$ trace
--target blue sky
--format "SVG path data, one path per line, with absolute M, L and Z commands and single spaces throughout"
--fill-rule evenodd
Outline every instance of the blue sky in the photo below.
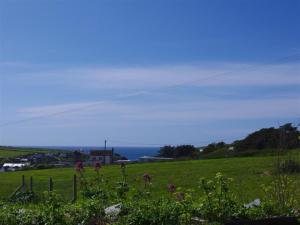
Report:
M 300 118 L 300 80 L 299 76 L 300 42 L 300 2 L 295 0 L 121 0 L 1 0 L 0 8 L 0 144 L 11 145 L 102 145 L 105 137 L 112 146 L 125 145 L 141 145 L 150 146 L 168 144 L 189 144 L 202 145 L 214 141 L 232 141 L 262 127 L 277 126 L 286 122 L 297 122 Z

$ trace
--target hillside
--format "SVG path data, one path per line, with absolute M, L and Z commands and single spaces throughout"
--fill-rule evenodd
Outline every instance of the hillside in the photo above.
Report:
M 36 148 L 29 148 L 4 146 L 0 146 L 0 159 L 13 158 L 21 156 L 26 155 L 37 153 L 50 153 L 60 152 L 60 150 L 55 150 Z

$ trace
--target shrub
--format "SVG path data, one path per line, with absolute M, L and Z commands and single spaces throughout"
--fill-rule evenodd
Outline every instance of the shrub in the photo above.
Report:
M 210 221 L 224 222 L 229 221 L 242 215 L 245 210 L 242 205 L 238 203 L 236 196 L 230 191 L 230 184 L 232 181 L 232 179 L 224 177 L 221 173 L 217 173 L 213 179 L 208 179 L 202 178 L 200 182 L 200 189 L 203 189 L 204 195 L 200 198 L 200 202 L 197 206 L 195 210 L 197 215 L 201 217 Z
M 152 225 L 162 224 L 167 225 L 175 225 L 173 224 L 181 225 L 190 224 L 191 220 L 191 208 L 184 204 L 180 202 L 171 199 L 161 198 L 163 199 L 145 201 L 133 202 L 125 204 L 123 208 L 123 215 L 117 224 L 128 225 L 126 224 L 143 225 L 145 224 Z

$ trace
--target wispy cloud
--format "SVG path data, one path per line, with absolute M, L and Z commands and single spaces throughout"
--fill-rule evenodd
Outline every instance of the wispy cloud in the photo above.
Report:
M 259 86 L 264 85 L 300 85 L 300 78 L 299 73 L 300 69 L 300 65 L 296 63 L 292 63 L 280 65 L 270 65 L 266 66 L 250 64 L 226 64 L 179 65 L 154 66 L 152 67 L 118 67 L 112 68 L 92 66 L 88 67 L 70 68 L 65 68 L 57 70 L 47 70 L 45 71 L 22 73 L 17 78 L 32 85 L 40 85 L 42 84 L 53 85 L 76 86 L 82 88 L 113 89 L 131 89 L 140 90 L 160 88 L 176 86 L 190 85 L 203 86 L 228 86 L 255 85 Z
M 187 123 L 191 124 L 203 121 L 242 119 L 285 118 L 300 116 L 300 98 L 294 90 L 291 95 L 276 95 L 267 99 L 259 98 L 259 93 L 255 98 L 247 97 L 247 99 L 222 97 L 214 98 L 208 98 L 200 93 L 189 92 L 184 96 L 175 88 L 192 86 L 203 87 L 217 87 L 220 93 L 225 95 L 229 88 L 238 88 L 251 85 L 255 87 L 300 85 L 299 72 L 299 65 L 295 63 L 268 66 L 264 67 L 257 65 L 229 64 L 223 64 L 189 65 L 141 67 L 107 68 L 95 67 L 67 68 L 59 70 L 48 70 L 41 72 L 18 73 L 13 83 L 24 86 L 29 85 L 48 86 L 48 92 L 54 88 L 61 87 L 60 95 L 67 93 L 64 89 L 71 87 L 84 91 L 93 90 L 92 94 L 82 100 L 77 95 L 71 100 L 66 99 L 62 101 L 58 100 L 51 103 L 41 103 L 42 98 L 37 97 L 37 102 L 41 102 L 35 106 L 19 107 L 16 117 L 22 119 L 40 117 L 51 118 L 52 126 L 56 124 L 60 126 L 83 126 L 99 124 L 131 122 L 165 124 L 182 124 Z M 165 89 L 169 87 L 173 87 L 170 93 Z M 136 101 L 127 101 L 127 99 L 139 99 Z M 30 90 L 36 90 L 33 86 Z M 109 92 L 102 94 L 104 90 Z M 233 94 L 239 93 L 234 91 Z
M 209 120 L 244 119 L 282 118 L 285 117 L 295 117 L 300 116 L 300 99 L 283 99 L 281 100 L 273 100 L 267 101 L 259 100 L 237 101 L 218 101 L 192 102 L 178 105 L 173 103 L 167 104 L 123 104 L 112 102 L 85 102 L 66 104 L 24 108 L 18 112 L 21 116 L 29 118 L 40 116 L 50 116 L 54 114 L 58 120 L 63 119 L 62 123 L 71 120 L 77 120 L 81 125 L 81 121 L 87 122 L 90 120 L 95 122 L 104 121 L 109 118 L 110 124 L 121 120 L 134 121 L 138 121 L 164 123 L 173 123 L 177 124 L 181 123 L 202 121 Z M 67 114 L 63 112 L 68 112 Z

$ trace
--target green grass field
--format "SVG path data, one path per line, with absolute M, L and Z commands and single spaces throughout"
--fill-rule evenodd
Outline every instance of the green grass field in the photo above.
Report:
M 13 158 L 22 156 L 37 153 L 52 153 L 60 151 L 58 150 L 49 150 L 45 149 L 29 148 L 10 147 L 8 147 L 0 146 L 0 159 Z
M 198 184 L 201 177 L 213 177 L 217 172 L 221 172 L 225 175 L 234 179 L 234 184 L 233 188 L 239 193 L 239 196 L 242 201 L 248 201 L 258 197 L 262 197 L 263 193 L 261 189 L 261 184 L 268 184 L 273 180 L 271 175 L 276 158 L 269 156 L 263 157 L 250 157 L 238 158 L 216 159 L 185 161 L 148 163 L 144 163 L 127 165 L 128 184 L 142 187 L 142 175 L 146 172 L 152 176 L 153 180 L 153 193 L 157 196 L 167 194 L 167 183 L 173 183 L 185 189 L 191 188 L 197 191 Z M 75 172 L 73 168 L 65 168 L 63 169 L 55 169 L 39 170 L 23 171 L 4 173 L 0 173 L 0 197 L 4 198 L 10 195 L 21 183 L 21 177 L 24 173 L 28 181 L 30 176 L 33 176 L 34 182 L 34 190 L 40 193 L 47 190 L 47 185 L 50 175 L 54 180 L 54 189 L 66 199 L 71 199 L 72 181 L 72 177 Z M 102 167 L 101 172 L 108 181 L 113 184 L 119 180 L 120 176 L 120 167 L 116 165 Z M 85 172 L 87 176 L 91 176 L 95 173 L 92 168 L 86 168 Z M 300 180 L 300 175 L 291 178 Z M 300 192 L 300 186 L 298 186 Z

